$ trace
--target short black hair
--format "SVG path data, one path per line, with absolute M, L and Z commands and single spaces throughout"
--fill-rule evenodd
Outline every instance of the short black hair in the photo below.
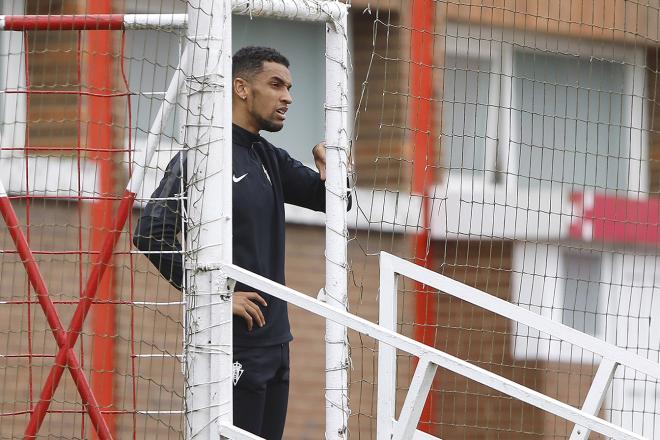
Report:
M 288 68 L 290 64 L 287 58 L 275 49 L 267 47 L 255 46 L 247 46 L 239 50 L 233 55 L 232 62 L 232 79 L 239 76 L 248 79 L 260 72 L 263 68 L 263 62 L 274 62 L 283 65 Z

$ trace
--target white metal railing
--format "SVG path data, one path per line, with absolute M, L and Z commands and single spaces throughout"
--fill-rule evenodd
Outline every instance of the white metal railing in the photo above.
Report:
M 230 264 L 222 267 L 228 278 L 244 283 L 325 318 L 336 322 L 379 341 L 379 372 L 387 376 L 387 381 L 379 382 L 378 397 L 378 439 L 433 439 L 430 435 L 414 430 L 417 425 L 434 370 L 439 366 L 574 423 L 585 428 L 615 439 L 644 439 L 641 436 L 604 420 L 585 410 L 578 409 L 434 348 L 397 333 L 391 329 L 368 321 L 343 310 L 329 306 L 323 302 Z M 406 261 L 385 253 L 381 253 L 381 273 L 391 280 L 381 284 L 381 294 L 387 291 L 395 291 L 397 274 L 404 275 L 499 314 L 579 345 L 616 362 L 660 379 L 660 366 L 646 359 L 544 318 L 520 307 Z M 388 386 L 395 380 L 395 367 L 392 369 L 391 354 L 387 349 L 398 349 L 418 357 L 420 361 L 409 392 L 398 420 L 394 418 L 394 390 Z
M 583 414 L 596 415 L 600 409 L 617 367 L 622 365 L 633 369 L 656 379 L 660 379 L 660 364 L 611 344 L 539 315 L 526 309 L 392 255 L 382 252 L 380 260 L 380 282 L 379 323 L 392 331 L 396 330 L 397 303 L 396 298 L 398 276 L 402 275 L 436 289 L 445 294 L 453 296 L 516 322 L 536 329 L 555 338 L 586 349 L 602 358 L 598 369 L 582 407 Z M 392 424 L 394 413 L 394 385 L 393 381 L 396 376 L 396 355 L 394 347 L 380 343 L 379 351 L 378 438 L 388 438 L 389 434 L 399 432 Z M 573 420 L 553 411 L 547 410 L 553 413 L 576 422 L 570 440 L 587 439 L 593 428 L 580 421 Z M 625 430 L 619 428 L 619 435 L 614 438 L 629 438 Z M 428 389 L 423 396 L 418 398 L 415 404 L 423 406 Z M 422 369 L 429 369 L 426 364 L 420 361 L 415 376 Z M 384 387 L 388 390 L 381 395 L 380 387 Z

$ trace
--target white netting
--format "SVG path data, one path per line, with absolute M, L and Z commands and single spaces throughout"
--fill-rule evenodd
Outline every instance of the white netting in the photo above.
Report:
M 96 290 L 91 309 L 80 330 L 73 350 L 111 432 L 118 438 L 133 437 L 180 438 L 183 431 L 182 320 L 183 296 L 164 281 L 132 247 L 131 238 L 140 209 L 124 211 L 129 216 L 108 261 L 102 263 L 106 271 L 97 289 L 89 288 L 90 275 L 103 244 L 114 229 L 129 176 L 135 172 L 134 159 L 145 152 L 147 137 L 167 87 L 179 64 L 186 29 L 155 28 L 138 30 L 113 31 L 49 29 L 1 33 L 2 95 L 1 157 L 2 181 L 61 324 L 66 330 L 84 292 Z M 40 276 L 28 276 L 7 228 L 2 229 L 0 316 L 0 438 L 23 437 L 59 350 L 32 283 Z M 185 2 L 93 2 L 26 1 L 4 2 L 3 15 L 46 15 L 55 21 L 67 14 L 139 13 L 168 14 L 185 12 Z M 95 430 L 69 372 L 65 369 L 36 437 L 89 438 Z M 175 104 L 174 114 L 164 121 L 156 152 L 134 207 L 141 208 L 170 157 L 183 146 L 178 127 L 183 108 Z
M 353 310 L 365 317 L 376 318 L 377 251 L 385 250 L 658 362 L 659 358 L 658 321 L 658 215 L 656 149 L 658 128 L 656 123 L 658 7 L 646 2 L 483 2 L 445 1 L 381 1 L 367 6 L 354 4 L 352 19 L 356 94 L 355 158 L 358 203 L 352 236 Z M 601 359 L 586 351 L 522 326 L 477 307 L 404 279 L 397 301 L 399 331 L 574 406 L 581 407 Z M 452 373 L 439 369 L 420 427 L 442 438 L 568 438 L 573 425 Z M 600 410 L 604 418 L 651 439 L 659 435 L 657 380 L 619 369 Z M 352 407 L 355 416 L 352 433 L 362 439 L 375 437 L 376 344 L 353 334 Z M 417 361 L 402 353 L 399 358 L 398 405 L 402 402 Z
M 658 5 L 637 1 L 480 2 L 451 0 L 379 1 L 352 1 L 349 23 L 351 102 L 354 119 L 352 152 L 354 188 L 349 247 L 351 311 L 372 321 L 378 320 L 378 251 L 385 250 L 658 362 L 660 343 L 658 336 L 658 190 L 656 98 L 658 67 Z M 0 81 L 2 93 L 0 176 L 65 329 L 73 315 L 104 236 L 110 232 L 135 153 L 145 152 L 149 129 L 182 56 L 186 31 L 162 27 L 154 30 L 3 32 L 0 36 Z M 179 102 L 165 124 L 131 216 L 121 234 L 108 267 L 113 279 L 102 285 L 74 350 L 101 403 L 101 413 L 114 423 L 117 437 L 180 437 L 184 434 L 183 297 L 130 245 L 135 222 L 173 155 L 182 149 L 185 103 Z M 404 278 L 397 297 L 399 331 L 573 406 L 582 405 L 600 360 L 591 354 Z M 0 438 L 23 436 L 58 348 L 7 227 L 1 231 L 0 287 Z M 456 375 L 439 369 L 420 427 L 442 438 L 568 438 L 572 424 Z M 234 16 L 234 49 L 247 44 L 274 45 L 290 58 L 296 87 L 286 130 L 271 140 L 311 166 L 310 147 L 323 137 L 323 79 L 326 73 L 325 25 Z M 299 439 L 324 437 L 324 321 L 293 309 L 292 388 L 285 438 Z M 287 241 L 287 284 L 312 294 L 324 285 L 324 217 L 288 210 Z M 658 437 L 657 382 L 621 368 L 606 394 L 601 415 L 648 438 Z M 367 439 L 376 436 L 377 347 L 375 341 L 351 332 L 350 437 Z M 91 2 L 27 0 L 2 3 L 5 14 L 186 13 L 187 1 L 164 0 L 108 2 L 108 11 L 91 10 Z M 89 438 L 93 429 L 69 373 L 65 371 L 38 436 Z M 396 401 L 400 407 L 417 360 L 400 352 Z M 169 200 L 176 207 L 183 193 Z

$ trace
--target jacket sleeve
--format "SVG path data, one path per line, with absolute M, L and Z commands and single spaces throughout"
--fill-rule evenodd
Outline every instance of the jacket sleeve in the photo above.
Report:
M 291 204 L 307 208 L 316 211 L 325 212 L 325 186 L 318 173 L 294 159 L 284 150 L 276 147 L 273 147 L 277 156 L 285 203 Z
M 319 173 L 304 165 L 300 162 L 294 159 L 284 150 L 274 147 L 278 158 L 284 194 L 285 203 L 291 204 L 307 208 L 316 211 L 325 212 L 325 182 L 321 180 Z M 351 210 L 352 202 L 350 187 L 347 195 L 348 201 L 347 206 L 347 210 Z
M 145 252 L 148 259 L 171 284 L 178 289 L 182 290 L 183 280 L 182 248 L 177 236 L 181 230 L 182 222 L 182 200 L 185 194 L 184 190 L 186 161 L 185 154 L 178 153 L 170 162 L 158 187 L 152 195 L 137 223 L 133 238 L 134 245 L 141 251 Z

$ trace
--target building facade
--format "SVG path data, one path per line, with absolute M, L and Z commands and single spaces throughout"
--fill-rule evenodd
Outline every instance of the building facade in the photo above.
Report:
M 415 1 L 351 1 L 350 29 L 355 207 L 350 214 L 350 311 L 376 322 L 378 293 L 378 252 L 382 250 L 419 262 L 443 274 L 592 335 L 658 360 L 658 253 L 660 122 L 657 111 L 659 3 L 617 0 L 431 1 L 432 80 L 430 145 L 415 145 L 414 42 L 413 9 Z M 91 206 L 67 193 L 94 193 L 98 184 L 90 154 L 90 101 L 82 95 L 31 94 L 26 101 L 5 93 L 0 164 L 3 180 L 25 225 L 30 223 L 35 245 L 45 252 L 71 248 L 92 249 Z M 131 253 L 128 226 L 113 263 L 116 317 L 113 409 L 118 437 L 180 438 L 183 379 L 179 357 L 183 337 L 180 295 L 155 273 L 143 257 Z M 419 287 L 406 279 L 399 295 L 399 331 L 409 336 L 430 324 L 435 347 L 570 404 L 581 406 L 599 362 L 593 356 L 442 293 L 420 294 Z M 128 143 L 140 150 L 179 58 L 181 34 L 170 31 L 133 31 L 113 34 L 112 93 L 132 92 L 112 101 L 115 185 L 120 187 L 128 173 Z M 435 380 L 423 428 L 443 439 L 568 438 L 571 424 L 441 369 Z M 324 28 L 317 25 L 236 18 L 233 31 L 234 44 L 274 44 L 292 60 L 294 102 L 286 130 L 271 139 L 308 164 L 311 148 L 323 134 Z M 86 40 L 73 32 L 33 32 L 25 39 L 2 35 L 4 89 L 63 90 L 88 87 Z M 321 439 L 324 429 L 324 321 L 303 311 L 290 308 L 293 331 L 291 396 L 285 438 Z M 7 251 L 2 258 L 3 301 L 16 301 L 12 307 L 1 306 L 0 348 L 8 353 L 55 353 L 55 344 L 35 303 L 20 303 L 30 292 L 19 258 Z M 287 210 L 287 285 L 314 296 L 324 284 L 324 216 Z M 351 332 L 351 436 L 375 439 L 377 344 Z M 652 439 L 660 430 L 656 426 L 656 382 L 623 380 L 618 375 L 601 414 Z M 26 411 L 37 396 L 51 359 L 0 358 L 3 374 L 3 413 Z M 72 258 L 39 257 L 67 322 L 86 269 Z M 64 434 L 62 414 L 75 413 L 75 428 L 88 433 L 72 383 L 65 383 L 41 433 Z M 182 147 L 177 115 L 164 131 L 157 160 L 150 169 L 140 198 L 148 198 L 170 156 Z M 85 1 L 26 0 L 24 5 L 2 1 L 5 13 L 86 13 Z M 116 13 L 185 12 L 185 4 L 174 0 L 116 1 L 112 8 Z M 398 403 L 402 402 L 416 363 L 402 352 L 398 359 Z M 423 195 L 414 193 L 416 151 L 428 148 L 426 189 Z M 23 413 L 0 425 L 2 436 L 21 434 L 28 415 Z M 81 357 L 92 366 L 92 326 L 83 330 Z M 421 322 L 417 306 L 424 297 L 434 312 L 432 321 Z M 54 191 L 63 195 L 56 202 L 37 199 Z M 2 231 L 3 250 L 12 249 L 7 231 Z M 27 46 L 28 75 L 19 66 Z M 416 239 L 425 230 L 429 239 L 422 244 Z

